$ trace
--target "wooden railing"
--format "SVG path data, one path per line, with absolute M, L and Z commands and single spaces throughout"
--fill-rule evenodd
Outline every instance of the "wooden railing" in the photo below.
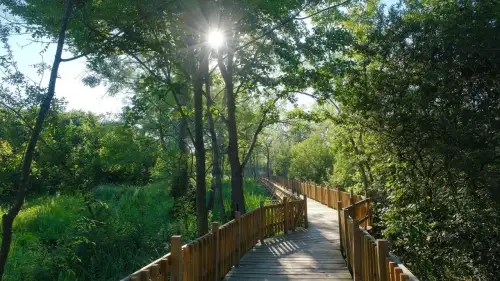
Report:
M 221 226 L 217 222 L 213 222 L 211 232 L 182 246 L 182 236 L 171 236 L 171 252 L 147 265 L 121 280 L 122 281 L 218 281 L 228 273 L 233 266 L 237 266 L 241 257 L 253 248 L 258 241 L 267 237 L 292 230 L 299 226 L 307 226 L 307 201 L 278 186 L 267 180 L 261 178 L 261 182 L 276 198 L 280 198 L 279 202 L 266 205 L 262 201 L 259 208 L 240 216 L 240 212 L 235 212 L 235 218 Z
M 394 255 L 390 254 L 387 240 L 379 239 L 375 239 L 370 233 L 372 224 L 371 199 L 338 190 L 318 185 L 312 183 L 278 177 L 272 177 L 270 182 L 280 186 L 296 196 L 303 195 L 321 203 L 331 208 L 338 210 L 338 215 L 340 242 L 340 249 L 352 274 L 355 281 L 404 281 L 408 280 L 419 281 Z

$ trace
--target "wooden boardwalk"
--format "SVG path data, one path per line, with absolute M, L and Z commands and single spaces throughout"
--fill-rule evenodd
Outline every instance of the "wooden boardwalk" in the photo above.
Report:
M 265 239 L 263 244 L 259 243 L 242 258 L 238 267 L 233 267 L 231 271 L 223 279 L 229 281 L 246 280 L 250 281 L 257 280 L 281 281 L 290 280 L 313 280 L 317 281 L 326 280 L 333 281 L 338 280 L 342 281 L 353 280 L 340 253 L 338 217 L 337 211 L 309 198 L 307 202 L 309 223 L 309 229 L 297 228 L 295 232 L 291 231 L 286 236 L 274 237 Z

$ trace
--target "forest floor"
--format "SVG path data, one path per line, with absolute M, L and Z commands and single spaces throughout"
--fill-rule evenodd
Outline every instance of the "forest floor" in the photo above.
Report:
M 182 234 L 184 242 L 194 239 L 196 234 L 196 223 L 193 205 L 187 202 L 175 205 L 175 213 L 173 212 L 174 202 L 169 193 L 169 183 L 155 183 L 141 187 L 117 185 L 105 185 L 97 187 L 93 193 L 88 195 L 74 195 L 42 196 L 28 200 L 15 222 L 14 229 L 14 241 L 6 269 L 5 280 L 56 280 L 60 281 L 73 280 L 106 280 L 119 279 L 150 261 L 167 253 L 169 249 L 169 240 L 172 235 Z M 264 188 L 251 180 L 245 180 L 245 192 L 247 211 L 259 207 L 261 201 L 268 199 L 268 195 Z M 226 208 L 230 205 L 230 185 L 225 182 L 223 192 Z

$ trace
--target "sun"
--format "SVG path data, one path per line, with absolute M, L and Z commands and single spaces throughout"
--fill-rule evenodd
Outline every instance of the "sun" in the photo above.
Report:
M 217 49 L 221 47 L 224 42 L 224 37 L 223 33 L 219 30 L 211 30 L 208 34 L 207 38 L 207 42 L 212 48 Z

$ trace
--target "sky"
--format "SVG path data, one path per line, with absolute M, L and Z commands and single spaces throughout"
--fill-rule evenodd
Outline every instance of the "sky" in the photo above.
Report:
M 59 71 L 59 78 L 56 84 L 56 97 L 63 98 L 67 101 L 67 110 L 78 110 L 91 111 L 98 114 L 111 113 L 119 113 L 124 103 L 124 96 L 120 95 L 113 97 L 107 95 L 105 86 L 101 86 L 94 88 L 89 87 L 83 84 L 82 79 L 86 74 L 85 57 L 74 61 L 61 63 Z M 31 41 L 31 37 L 27 35 L 10 37 L 10 42 L 14 57 L 18 64 L 20 71 L 38 83 L 41 81 L 41 86 L 47 87 L 49 75 L 48 71 L 42 76 L 38 74 L 36 70 L 32 65 L 42 62 L 52 66 L 56 47 L 56 44 L 51 44 L 45 52 L 41 53 L 45 45 Z M 69 58 L 73 56 L 70 52 L 65 52 L 62 58 Z
M 59 71 L 59 78 L 56 84 L 56 97 L 63 98 L 67 101 L 67 110 L 77 110 L 90 111 L 98 114 L 115 113 L 120 113 L 122 108 L 127 102 L 127 97 L 124 95 L 108 96 L 105 86 L 99 86 L 94 89 L 83 84 L 82 79 L 86 74 L 85 57 L 74 61 L 61 63 Z M 35 43 L 31 41 L 31 37 L 27 35 L 20 35 L 11 37 L 10 41 L 14 56 L 22 73 L 28 76 L 33 80 L 38 82 L 41 81 L 41 85 L 46 86 L 48 82 L 49 73 L 47 72 L 42 78 L 31 65 L 44 61 L 47 64 L 51 65 L 53 61 L 53 57 L 55 53 L 55 44 L 51 44 L 49 48 L 43 53 L 44 45 L 40 43 Z M 314 102 L 312 98 L 302 95 L 298 97 L 298 105 L 305 108 L 310 108 Z M 399 0 L 383 0 L 388 5 L 395 4 Z M 66 58 L 73 56 L 69 53 L 65 53 L 63 57 Z

